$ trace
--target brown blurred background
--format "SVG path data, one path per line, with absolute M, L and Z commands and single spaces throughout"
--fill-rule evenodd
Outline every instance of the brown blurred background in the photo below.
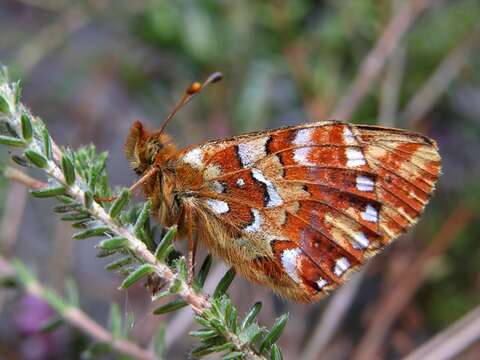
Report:
M 135 178 L 123 155 L 123 143 L 131 122 L 140 118 L 152 128 L 158 127 L 188 84 L 220 70 L 225 78 L 200 95 L 177 116 L 168 129 L 181 146 L 252 131 L 329 118 L 333 114 L 355 123 L 382 124 L 421 131 L 437 140 L 443 157 L 443 173 L 438 188 L 419 224 L 369 264 L 363 273 L 327 300 L 308 306 L 283 301 L 237 277 L 229 293 L 241 312 L 257 301 L 263 301 L 260 323 L 270 326 L 277 315 L 290 311 L 290 320 L 279 342 L 286 359 L 400 359 L 474 309 L 480 303 L 480 226 L 478 214 L 480 203 L 480 2 L 476 0 L 429 1 L 425 0 L 222 1 L 32 0 L 3 0 L 0 4 L 0 61 L 9 66 L 14 78 L 24 79 L 24 102 L 45 121 L 57 143 L 74 148 L 89 142 L 110 153 L 108 168 L 112 185 L 129 185 Z M 1 234 L 2 255 L 21 258 L 38 273 L 43 283 L 61 291 L 67 278 L 73 278 L 79 284 L 82 308 L 100 323 L 106 324 L 110 302 L 118 302 L 124 311 L 135 313 L 134 336 L 139 344 L 148 344 L 159 322 L 167 323 L 167 359 L 185 359 L 194 341 L 185 334 L 192 328 L 190 309 L 159 318 L 149 314 L 152 306 L 144 289 L 138 287 L 126 292 L 117 290 L 120 278 L 104 271 L 106 260 L 96 258 L 92 243 L 71 241 L 72 229 L 50 212 L 51 203 L 30 198 L 25 187 L 0 179 Z M 45 336 L 31 330 L 51 312 L 43 303 L 15 292 L 3 291 L 0 320 L 0 359 L 43 359 L 78 358 L 88 340 L 84 335 L 66 327 Z M 480 359 L 480 343 L 473 341 L 463 347 L 459 359 Z M 225 268 L 218 260 L 211 276 L 211 284 L 222 275 Z M 2 162 L 11 164 L 7 152 L 1 149 Z M 455 331 L 448 337 L 463 336 Z M 410 3 L 414 10 L 404 11 Z M 374 52 L 378 39 L 383 39 Z

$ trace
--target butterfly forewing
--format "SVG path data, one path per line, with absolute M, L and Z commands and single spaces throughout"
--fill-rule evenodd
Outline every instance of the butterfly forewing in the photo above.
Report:
M 191 189 L 199 204 L 225 228 L 238 252 L 236 256 L 210 240 L 210 246 L 217 246 L 216 253 L 222 256 L 250 279 L 265 284 L 285 296 L 304 301 L 317 300 L 346 280 L 348 274 L 362 264 L 410 226 L 415 223 L 429 198 L 440 172 L 440 159 L 435 142 L 423 136 L 400 130 L 369 126 L 359 126 L 336 122 L 320 122 L 307 125 L 249 134 L 226 140 L 215 141 L 196 147 L 187 148 L 179 155 L 179 167 L 185 166 L 201 174 L 202 181 Z

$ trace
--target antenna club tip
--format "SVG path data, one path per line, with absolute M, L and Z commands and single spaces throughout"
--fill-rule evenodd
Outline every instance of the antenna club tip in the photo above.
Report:
M 219 81 L 223 79 L 223 74 L 220 72 L 217 72 L 213 73 L 210 77 L 211 81 L 209 82 L 213 83 Z
M 187 94 L 190 95 L 192 95 L 199 92 L 201 90 L 202 86 L 203 85 L 198 82 L 193 82 L 187 90 Z

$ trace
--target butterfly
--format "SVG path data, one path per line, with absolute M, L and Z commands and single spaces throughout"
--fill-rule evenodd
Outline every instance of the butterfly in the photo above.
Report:
M 212 141 L 178 150 L 164 130 L 170 116 L 159 131 L 148 131 L 140 121 L 133 122 L 125 146 L 126 155 L 136 173 L 141 176 L 139 182 L 145 194 L 152 202 L 152 214 L 165 226 L 178 225 L 179 235 L 189 238 L 190 260 L 193 256 L 196 238 L 212 254 L 221 258 L 249 280 L 267 287 L 283 297 L 302 302 L 318 301 L 343 283 L 371 257 L 378 253 L 417 221 L 430 197 L 441 170 L 441 159 L 435 141 L 423 135 L 399 129 L 365 125 L 355 125 L 337 121 L 323 121 L 253 133 Z M 172 115 L 208 83 L 219 80 L 212 76 L 204 84 L 192 83 Z

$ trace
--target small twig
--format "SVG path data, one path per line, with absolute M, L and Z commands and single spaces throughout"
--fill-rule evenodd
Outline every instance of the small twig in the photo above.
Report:
M 386 64 L 385 73 L 381 86 L 381 93 L 378 123 L 384 126 L 395 127 L 395 119 L 397 116 L 400 91 L 405 69 L 405 64 L 406 50 L 404 44 L 400 43 Z M 403 0 L 390 0 L 391 13 L 393 14 L 398 11 L 403 3 Z
M 387 335 L 390 328 L 401 312 L 411 300 L 418 289 L 425 280 L 427 273 L 428 267 L 432 260 L 442 254 L 459 234 L 463 231 L 473 216 L 473 211 L 462 203 L 456 207 L 452 213 L 444 223 L 428 247 L 415 259 L 411 265 L 399 278 L 396 283 L 396 286 L 388 291 L 376 306 L 376 310 L 370 325 L 366 333 L 360 342 L 351 359 L 362 360 L 373 359 L 377 353 Z
M 425 115 L 444 92 L 449 85 L 458 75 L 461 70 L 466 64 L 470 54 L 480 43 L 480 23 L 477 23 L 473 30 L 469 31 L 464 41 L 450 52 L 447 57 L 443 60 L 430 77 L 408 103 L 400 117 L 404 122 L 409 124 L 409 127 L 415 127 L 417 122 Z
M 47 184 L 41 181 L 35 179 L 31 177 L 25 173 L 19 170 L 12 167 L 6 167 L 3 175 L 8 179 L 20 183 L 29 188 L 34 189 L 39 189 L 43 188 L 47 186 Z
M 384 66 L 387 60 L 397 47 L 403 37 L 421 13 L 441 0 L 408 0 L 391 20 L 385 29 L 374 47 L 364 59 L 355 78 L 343 96 L 338 103 L 331 117 L 333 119 L 349 120 L 355 110 L 363 98 L 365 97 Z
M 98 341 L 110 344 L 112 348 L 121 353 L 132 356 L 136 359 L 147 360 L 155 360 L 156 358 L 153 352 L 148 351 L 141 348 L 137 345 L 127 340 L 121 339 L 114 339 L 111 333 L 96 322 L 85 313 L 76 307 L 71 306 L 60 314 L 64 320 L 74 327 Z M 25 287 L 26 292 L 36 297 L 47 300 L 45 296 L 48 290 L 35 280 Z M 0 256 L 0 275 L 5 276 L 15 276 L 15 269 L 4 257 Z
M 475 342 L 480 339 L 480 307 L 477 307 L 452 325 L 435 336 L 423 345 L 404 358 L 404 360 L 445 360 L 454 358 Z
M 320 355 L 333 337 L 342 323 L 343 319 L 350 307 L 357 293 L 365 273 L 365 268 L 363 271 L 359 273 L 341 288 L 336 293 L 330 301 L 322 313 L 323 315 L 317 327 L 313 331 L 313 335 L 311 336 L 302 353 L 301 359 L 306 360 L 313 360 L 318 359 Z
M 88 24 L 93 19 L 86 11 L 88 5 L 83 2 L 78 2 L 63 11 L 55 21 L 48 25 L 32 36 L 17 50 L 15 63 L 21 68 L 24 74 L 29 72 L 48 54 L 65 42 L 68 37 L 77 32 Z M 101 0 L 89 5 L 96 7 L 96 11 L 101 11 L 107 7 L 107 1 Z

